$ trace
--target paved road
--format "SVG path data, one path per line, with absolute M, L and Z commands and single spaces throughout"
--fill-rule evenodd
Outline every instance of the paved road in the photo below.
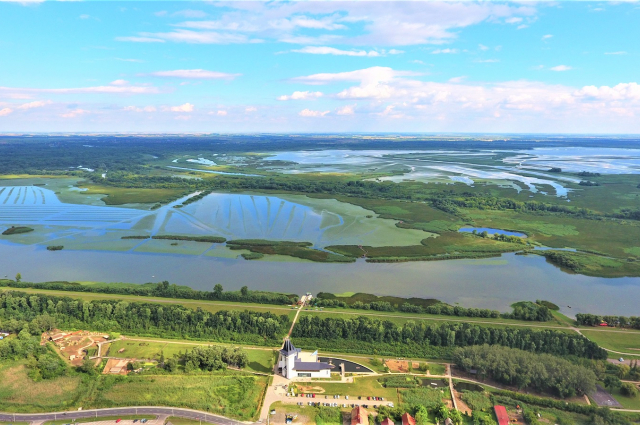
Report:
M 24 414 L 0 413 L 0 422 L 39 422 L 68 419 L 71 424 L 72 419 L 88 418 L 105 416 L 134 415 L 154 415 L 177 416 L 189 419 L 197 420 L 218 425 L 243 425 L 251 422 L 241 422 L 224 417 L 195 410 L 181 408 L 153 407 L 145 406 L 143 407 L 131 407 L 115 408 L 97 409 L 77 411 L 57 412 L 33 414 Z

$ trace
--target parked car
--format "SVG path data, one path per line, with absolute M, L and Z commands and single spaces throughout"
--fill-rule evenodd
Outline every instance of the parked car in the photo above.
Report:
M 392 402 L 390 402 L 386 405 L 389 405 L 387 406 L 392 408 L 394 407 L 394 403 Z
M 114 422 L 118 423 L 121 422 L 121 419 L 119 418 Z

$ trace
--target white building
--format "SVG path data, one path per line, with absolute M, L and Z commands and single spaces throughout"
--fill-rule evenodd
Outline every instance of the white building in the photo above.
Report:
M 330 378 L 331 370 L 334 366 L 327 363 L 319 362 L 317 351 L 313 353 L 304 353 L 299 349 L 293 346 L 290 340 L 286 339 L 283 347 L 280 351 L 278 366 L 280 374 L 288 379 L 301 378 Z

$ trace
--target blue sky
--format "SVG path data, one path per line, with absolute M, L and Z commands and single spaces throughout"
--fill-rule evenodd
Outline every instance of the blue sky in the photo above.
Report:
M 0 132 L 81 132 L 400 132 L 498 132 L 640 133 L 640 4 L 633 2 L 346 2 L 192 2 L 156 1 L 134 2 L 24 2 L 0 1 Z

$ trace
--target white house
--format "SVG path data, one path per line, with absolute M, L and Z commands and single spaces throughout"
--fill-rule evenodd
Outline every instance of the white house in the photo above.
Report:
M 304 353 L 299 349 L 293 346 L 290 340 L 287 338 L 280 352 L 278 364 L 279 372 L 288 379 L 301 378 L 330 378 L 331 369 L 335 367 L 327 363 L 319 362 L 317 351 L 313 353 Z

